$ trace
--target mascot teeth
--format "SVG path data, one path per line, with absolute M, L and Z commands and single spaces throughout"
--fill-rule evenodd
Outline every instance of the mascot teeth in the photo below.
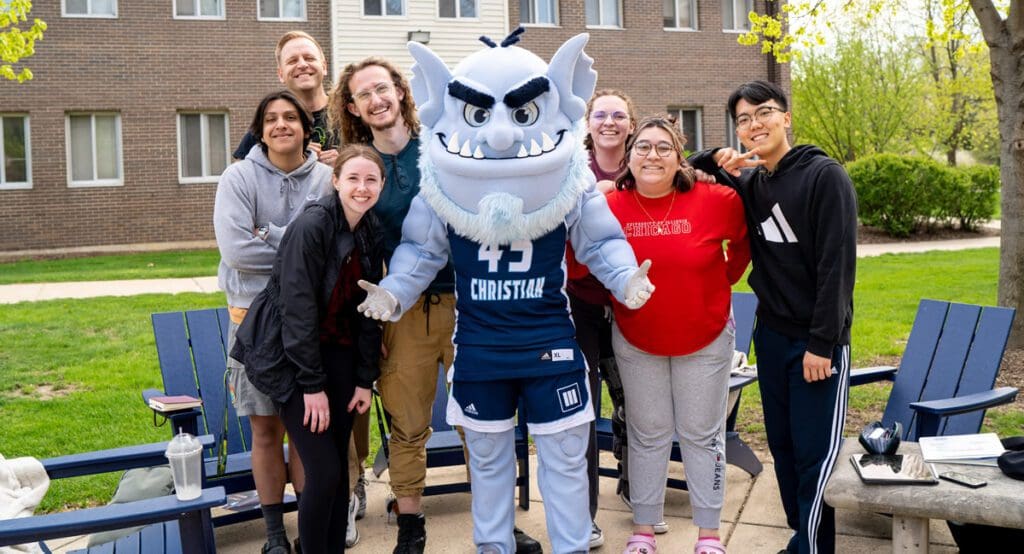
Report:
M 517 154 L 517 158 L 523 158 L 528 157 L 529 154 L 525 148 L 525 146 L 521 144 L 519 150 Z
M 472 157 L 472 150 L 470 145 L 470 141 L 468 138 L 459 152 L 459 156 L 467 158 Z
M 535 140 L 531 138 L 531 146 L 529 152 L 530 156 L 536 156 L 541 154 L 542 152 L 541 148 Z
M 454 132 L 451 137 L 448 143 L 447 150 L 450 153 L 455 154 L 459 152 L 458 132 Z
M 545 152 L 549 152 L 555 148 L 555 144 L 551 137 L 546 133 L 542 133 L 542 150 Z
M 483 159 L 484 157 L 483 153 L 480 147 L 481 146 L 477 146 L 473 154 L 473 158 L 478 159 Z

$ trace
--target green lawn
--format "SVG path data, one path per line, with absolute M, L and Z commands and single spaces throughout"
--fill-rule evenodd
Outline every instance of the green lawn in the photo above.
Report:
M 169 430 L 153 427 L 151 414 L 141 401 L 139 391 L 161 385 L 149 317 L 149 313 L 222 306 L 224 295 L 217 293 L 64 300 L 0 305 L 0 337 L 4 337 L 0 355 L 0 453 L 7 457 L 26 455 L 44 457 L 169 439 Z M 852 350 L 855 366 L 895 361 L 902 351 L 920 298 L 926 297 L 984 304 L 995 304 L 998 261 L 997 248 L 956 252 L 885 256 L 859 260 Z M 115 487 L 117 474 L 55 482 L 42 507 L 46 510 L 106 501 Z M 851 394 L 851 410 L 864 410 L 880 415 L 888 390 L 882 385 L 855 388 Z M 739 427 L 746 436 L 762 432 L 757 387 L 748 387 L 741 408 Z M 987 426 L 1004 435 L 1017 434 L 1024 423 L 1024 411 L 1002 408 L 990 412 Z
M 220 255 L 216 249 L 156 252 L 71 258 L 51 260 L 34 260 L 0 263 L 0 285 L 18 283 L 83 281 L 134 279 L 174 278 L 216 275 Z

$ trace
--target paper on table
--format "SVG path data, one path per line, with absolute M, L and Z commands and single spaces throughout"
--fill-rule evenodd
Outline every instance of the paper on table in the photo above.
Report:
M 922 455 L 926 461 L 931 462 L 960 463 L 990 465 L 995 465 L 995 459 L 1005 451 L 996 433 L 982 433 L 978 434 L 950 435 L 935 437 L 920 437 L 919 442 Z

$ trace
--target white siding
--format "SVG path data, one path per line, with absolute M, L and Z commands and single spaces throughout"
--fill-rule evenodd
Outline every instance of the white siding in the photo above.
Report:
M 372 56 L 383 57 L 394 63 L 410 78 L 413 61 L 407 50 L 408 32 L 419 30 L 431 32 L 428 47 L 437 54 L 452 68 L 466 56 L 486 46 L 477 39 L 481 35 L 487 35 L 499 43 L 508 33 L 508 11 L 507 0 L 478 0 L 478 18 L 442 18 L 438 16 L 438 0 L 405 0 L 405 16 L 362 16 L 363 0 L 334 0 L 332 27 L 332 81 L 336 79 L 345 65 Z

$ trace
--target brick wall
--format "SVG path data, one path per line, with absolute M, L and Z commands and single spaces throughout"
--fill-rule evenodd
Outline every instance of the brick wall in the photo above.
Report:
M 257 0 L 225 0 L 225 20 L 172 19 L 172 0 L 119 0 L 117 19 L 61 17 L 61 1 L 34 2 L 32 16 L 45 20 L 49 27 L 28 64 L 36 78 L 20 85 L 0 79 L 0 113 L 29 113 L 31 129 L 32 189 L 0 191 L 0 251 L 157 242 L 193 241 L 213 238 L 212 208 L 216 184 L 178 184 L 177 112 L 181 110 L 228 111 L 231 149 L 238 143 L 261 96 L 281 86 L 276 76 L 274 49 L 280 34 L 296 28 L 310 32 L 330 53 L 328 0 L 307 0 L 307 22 L 256 21 Z M 68 188 L 64 115 L 74 111 L 111 111 L 120 113 L 124 186 Z
M 623 0 L 623 29 L 586 28 L 583 0 L 558 0 L 559 16 L 557 27 L 528 26 L 520 44 L 548 60 L 564 41 L 580 32 L 590 33 L 590 40 L 585 50 L 595 61 L 594 68 L 598 73 L 598 88 L 619 88 L 631 96 L 641 117 L 664 111 L 670 107 L 701 107 L 704 147 L 721 146 L 726 140 L 726 99 L 736 86 L 750 80 L 768 78 L 768 60 L 757 48 L 737 44 L 738 32 L 722 32 L 721 0 L 698 0 L 698 31 L 667 31 L 663 29 L 662 0 Z M 519 0 L 509 0 L 510 24 L 514 29 L 520 22 Z M 782 63 L 780 83 L 786 91 L 790 90 L 788 66 Z M 754 9 L 764 14 L 764 0 L 756 0 Z

